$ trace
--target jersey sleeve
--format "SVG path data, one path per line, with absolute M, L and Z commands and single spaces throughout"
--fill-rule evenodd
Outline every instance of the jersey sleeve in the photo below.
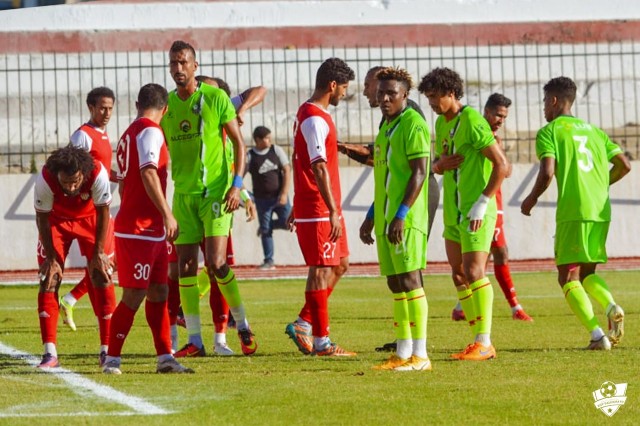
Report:
M 408 161 L 418 158 L 430 157 L 430 147 L 429 132 L 426 123 L 420 118 L 416 116 L 407 130 L 408 130 L 405 140 L 405 148 Z
M 78 129 L 71 135 L 70 140 L 70 144 L 76 147 L 81 148 L 88 152 L 91 151 L 92 146 L 92 142 L 93 142 L 91 138 L 84 130 Z
M 226 124 L 236 118 L 236 110 L 233 105 L 230 98 L 220 89 L 216 89 L 217 93 L 213 97 L 213 108 L 218 114 L 220 118 L 220 122 L 222 125 Z
M 471 124 L 470 133 L 472 144 L 475 149 L 479 151 L 495 143 L 496 143 L 495 138 L 487 121 L 483 117 L 479 116 L 480 119 L 475 119 Z
M 552 127 L 548 125 L 538 131 L 536 138 L 536 154 L 539 160 L 541 160 L 544 158 L 556 158 L 556 154 L 555 145 L 553 141 L 553 132 Z
M 38 173 L 36 180 L 34 194 L 34 207 L 37 212 L 45 213 L 49 212 L 53 209 L 54 195 L 52 190 L 46 181 L 42 173 Z
M 289 164 L 289 159 L 285 152 L 280 146 L 276 145 L 274 145 L 274 149 L 277 156 L 282 166 L 285 166 Z
M 607 152 L 607 158 L 609 161 L 614 157 L 619 154 L 623 152 L 621 148 L 617 144 L 613 142 L 605 132 L 598 128 L 598 132 L 601 136 L 605 144 L 606 154 Z
M 239 109 L 243 102 L 243 100 L 242 95 L 237 95 L 231 98 L 231 102 L 236 112 Z
M 160 156 L 160 152 L 165 140 L 162 131 L 156 127 L 147 127 L 138 134 L 136 138 L 136 143 L 139 159 L 139 168 L 142 169 L 149 166 L 157 167 Z
M 318 116 L 310 116 L 301 123 L 300 128 L 306 143 L 308 153 L 311 164 L 320 160 L 327 161 L 326 148 L 326 140 L 330 130 L 328 125 L 324 119 Z
M 112 198 L 110 188 L 109 178 L 105 168 L 100 164 L 101 169 L 94 182 L 91 188 L 92 198 L 95 206 L 102 206 L 111 204 Z

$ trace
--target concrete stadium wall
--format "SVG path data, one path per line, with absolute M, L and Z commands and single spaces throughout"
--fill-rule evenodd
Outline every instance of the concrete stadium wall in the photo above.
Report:
M 536 259 L 553 257 L 553 240 L 555 225 L 555 184 L 543 195 L 531 218 L 520 214 L 520 203 L 528 193 L 536 177 L 537 166 L 516 164 L 512 175 L 503 185 L 505 220 L 505 229 L 511 259 Z M 0 175 L 0 186 L 3 190 L 0 207 L 0 270 L 23 270 L 36 268 L 36 251 L 37 233 L 33 203 L 33 187 L 36 175 Z M 640 162 L 633 162 L 631 175 L 611 187 L 613 217 L 608 242 L 609 257 L 640 257 L 640 247 L 637 242 L 638 229 L 636 217 L 640 203 L 640 180 L 638 176 Z M 350 258 L 353 263 L 378 262 L 374 246 L 366 246 L 359 241 L 358 234 L 359 226 L 372 200 L 373 177 L 370 168 L 360 167 L 341 168 L 341 180 L 343 196 L 343 206 L 351 254 Z M 257 222 L 245 223 L 244 212 L 240 211 L 235 213 L 233 237 L 237 263 L 241 265 L 258 265 L 263 261 L 260 240 L 256 235 Z M 274 235 L 275 243 L 275 260 L 277 264 L 300 265 L 304 263 L 294 234 L 284 231 L 276 231 Z M 442 237 L 442 212 L 440 207 L 437 213 L 428 248 L 428 260 L 433 261 L 446 261 Z M 66 266 L 83 266 L 84 262 L 74 245 Z M 114 186 L 114 201 L 112 205 L 112 215 L 117 213 L 119 200 Z M 246 184 L 250 188 L 251 178 L 246 178 Z M 169 198 L 172 192 L 170 185 Z

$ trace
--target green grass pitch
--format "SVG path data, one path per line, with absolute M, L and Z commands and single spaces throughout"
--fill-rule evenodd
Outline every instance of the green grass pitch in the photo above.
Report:
M 359 355 L 352 359 L 320 359 L 300 354 L 284 333 L 285 325 L 295 319 L 303 301 L 304 280 L 241 281 L 241 289 L 259 348 L 255 356 L 213 357 L 184 360 L 184 364 L 196 370 L 196 375 L 156 375 L 152 339 L 141 309 L 123 350 L 122 376 L 103 376 L 97 364 L 98 333 L 87 297 L 78 303 L 75 314 L 78 331 L 73 333 L 60 323 L 58 348 L 61 366 L 98 385 L 103 385 L 171 412 L 163 415 L 137 414 L 118 403 L 72 387 L 59 376 L 40 372 L 21 358 L 0 354 L 0 425 L 114 424 L 123 425 L 269 425 L 273 424 L 418 425 L 609 424 L 636 424 L 640 416 L 640 321 L 640 271 L 602 272 L 626 313 L 626 333 L 621 344 L 609 352 L 582 351 L 590 337 L 570 311 L 552 273 L 514 274 L 514 279 L 521 303 L 536 321 L 532 323 L 515 322 L 499 288 L 495 283 L 493 341 L 499 354 L 496 360 L 480 362 L 450 361 L 449 356 L 472 341 L 467 325 L 449 319 L 456 295 L 448 275 L 425 275 L 425 287 L 429 302 L 428 349 L 434 368 L 432 372 L 380 372 L 370 369 L 388 355 L 373 351 L 375 347 L 393 340 L 390 294 L 382 278 L 345 278 L 330 298 L 331 336 L 334 341 Z M 36 309 L 37 286 L 0 286 L 0 344 L 41 357 L 42 352 Z M 626 404 L 610 419 L 594 407 L 592 393 L 604 382 L 628 383 Z M 213 329 L 207 299 L 201 301 L 205 347 L 211 354 Z M 228 343 L 239 354 L 239 343 L 234 331 L 229 329 Z M 595 312 L 606 330 L 607 323 L 602 308 L 594 303 Z M 181 345 L 186 339 L 186 332 L 181 328 Z

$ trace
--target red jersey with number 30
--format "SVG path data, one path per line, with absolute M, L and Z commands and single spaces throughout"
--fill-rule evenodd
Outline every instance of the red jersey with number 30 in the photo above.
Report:
M 332 194 L 339 211 L 341 212 L 341 195 L 338 163 L 337 134 L 335 126 L 331 116 L 327 111 L 317 105 L 307 101 L 299 108 L 294 126 L 294 150 L 293 154 L 294 196 L 294 216 L 296 220 L 329 218 L 329 210 L 318 188 L 311 165 L 316 162 L 321 161 L 326 162 L 330 181 Z
M 157 171 L 163 194 L 166 194 L 168 154 L 164 134 L 160 126 L 149 119 L 143 117 L 134 121 L 125 132 L 118 143 L 117 150 L 118 178 L 123 186 L 121 206 L 115 220 L 115 233 L 117 237 L 140 239 L 152 241 L 161 241 L 165 239 L 165 233 L 164 222 L 161 214 L 148 196 L 141 177 L 141 170 L 147 167 L 154 167 Z

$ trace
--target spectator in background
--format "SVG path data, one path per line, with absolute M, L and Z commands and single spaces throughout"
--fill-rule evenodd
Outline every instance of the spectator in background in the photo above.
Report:
M 291 170 L 288 158 L 283 149 L 271 142 L 271 132 L 267 127 L 257 126 L 253 132 L 254 148 L 249 149 L 247 156 L 247 164 L 246 171 L 251 174 L 253 186 L 253 193 L 259 220 L 259 228 L 258 233 L 261 238 L 264 257 L 264 261 L 258 269 L 269 270 L 275 269 L 274 256 L 273 229 L 286 229 L 286 222 L 291 210 L 288 194 L 291 183 Z M 277 219 L 272 218 L 275 212 Z

